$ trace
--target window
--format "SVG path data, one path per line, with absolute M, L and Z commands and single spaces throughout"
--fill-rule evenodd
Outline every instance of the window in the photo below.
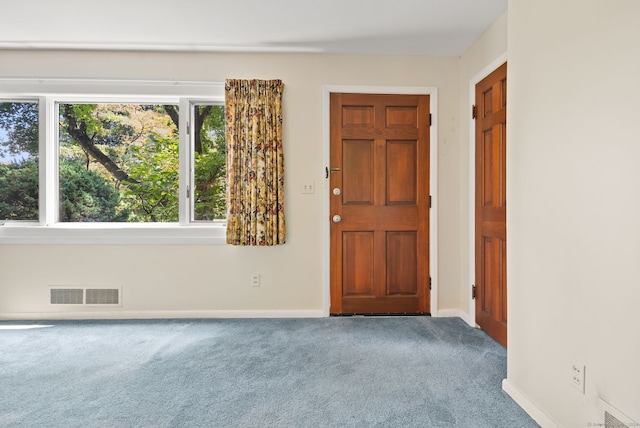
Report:
M 0 104 L 0 225 L 0 242 L 128 242 L 219 242 L 224 236 L 226 212 L 226 150 L 224 126 L 223 84 L 171 82 L 124 82 L 60 81 L 6 82 L 0 81 Z M 6 93 L 6 87 L 19 89 L 16 94 Z M 25 87 L 32 98 L 23 100 Z
M 226 145 L 224 129 L 225 124 L 224 107 L 220 105 L 206 104 L 194 104 L 194 116 L 193 157 L 191 163 L 193 167 L 193 181 L 191 187 L 193 191 L 193 214 L 192 221 L 222 220 L 226 217 Z
M 6 220 L 15 221 L 37 221 L 39 206 L 39 169 L 38 162 L 39 138 L 38 103 L 33 101 L 9 101 L 0 101 L 0 221 Z
M 58 159 L 59 222 L 177 222 L 179 218 L 178 198 L 179 162 L 178 107 L 174 105 L 122 104 L 94 104 L 58 103 L 59 118 Z

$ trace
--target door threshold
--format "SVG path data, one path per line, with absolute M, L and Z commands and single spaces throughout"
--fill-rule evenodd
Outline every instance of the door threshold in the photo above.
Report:
M 397 317 L 418 316 L 426 316 L 431 317 L 431 312 L 420 312 L 418 313 L 331 313 L 330 316 L 335 317 Z

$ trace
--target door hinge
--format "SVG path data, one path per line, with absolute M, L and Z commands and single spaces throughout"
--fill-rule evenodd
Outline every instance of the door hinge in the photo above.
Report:
M 189 199 L 190 197 L 190 186 L 187 185 L 186 188 L 186 198 Z
M 432 126 L 432 115 L 430 112 L 429 117 L 429 126 Z
M 474 285 L 476 284 L 472 285 L 472 299 L 475 299 L 476 297 L 476 285 Z
M 187 135 L 190 135 L 190 124 L 188 121 L 186 124 Z
M 472 108 L 472 119 L 476 119 L 477 117 L 477 109 L 476 105 L 473 105 Z
M 432 288 L 432 279 L 433 278 L 429 277 L 429 290 L 433 289 Z
M 433 196 L 429 195 L 429 208 L 432 208 L 432 197 Z

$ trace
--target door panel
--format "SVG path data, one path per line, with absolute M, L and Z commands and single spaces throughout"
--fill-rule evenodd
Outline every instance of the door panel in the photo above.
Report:
M 345 140 L 343 143 L 343 159 L 342 163 L 343 167 L 343 205 L 362 204 L 373 205 L 374 175 L 374 151 L 373 140 Z
M 386 128 L 396 128 L 417 129 L 418 125 L 418 112 L 414 107 L 400 106 L 387 106 L 386 109 L 385 116 Z
M 386 179 L 387 177 L 386 189 L 387 193 L 386 200 L 387 205 L 407 204 L 412 205 L 416 205 L 417 187 L 418 178 L 417 173 L 417 141 L 396 141 L 392 140 L 387 142 L 386 165 Z
M 374 237 L 372 232 L 345 232 L 343 235 L 343 274 L 345 285 L 343 292 L 344 296 L 374 296 L 373 281 L 374 251 Z
M 370 105 L 350 105 L 344 107 L 342 110 L 342 127 L 346 129 L 351 128 L 372 128 L 374 123 L 374 108 Z
M 476 323 L 503 346 L 507 346 L 506 233 L 506 88 L 507 68 L 505 63 L 476 86 L 477 115 L 476 120 L 476 270 Z
M 429 96 L 409 95 L 331 94 L 331 217 L 340 216 L 340 221 L 331 223 L 331 313 L 427 313 L 429 305 Z M 336 195 L 332 189 L 340 189 Z
M 482 294 L 481 299 L 484 303 L 483 310 L 486 314 L 499 321 L 507 321 L 503 314 L 501 303 L 504 300 L 502 295 L 503 270 L 504 266 L 502 262 L 504 255 L 504 251 L 506 248 L 506 241 L 503 239 L 484 236 L 483 239 L 484 264 L 483 268 L 484 276 L 482 279 L 485 284 L 500 284 L 500 286 L 494 287 L 486 286 L 481 289 Z
M 417 270 L 417 265 L 418 261 L 417 252 L 417 233 L 412 231 L 404 232 L 399 231 L 397 232 L 387 232 L 386 246 L 387 284 L 387 295 L 418 295 Z

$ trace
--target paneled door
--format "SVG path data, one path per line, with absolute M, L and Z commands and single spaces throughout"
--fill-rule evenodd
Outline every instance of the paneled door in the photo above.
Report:
M 331 266 L 331 314 L 416 314 L 429 312 L 429 272 L 429 134 L 430 120 L 428 95 L 335 94 L 331 95 L 330 116 L 330 201 L 331 231 L 330 254 Z
M 476 118 L 476 210 L 475 221 L 476 237 L 475 250 L 476 282 L 475 286 L 476 308 L 476 323 L 492 337 L 506 348 L 507 344 L 506 234 L 506 95 L 507 67 L 505 63 L 476 85 L 476 105 L 474 109 Z

